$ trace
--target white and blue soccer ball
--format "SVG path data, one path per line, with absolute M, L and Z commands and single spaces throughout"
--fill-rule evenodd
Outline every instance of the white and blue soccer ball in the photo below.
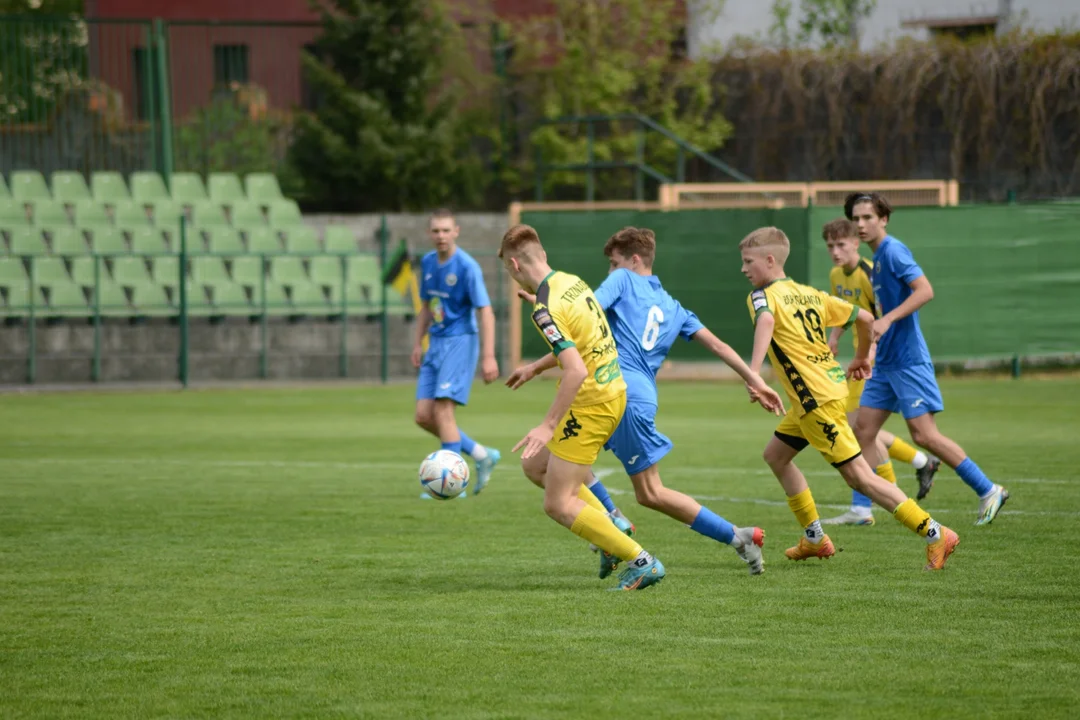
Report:
M 422 487 L 431 497 L 443 500 L 455 498 L 465 490 L 469 483 L 470 471 L 467 463 L 459 454 L 450 450 L 441 449 L 428 455 L 421 464 L 419 471 L 419 479 Z

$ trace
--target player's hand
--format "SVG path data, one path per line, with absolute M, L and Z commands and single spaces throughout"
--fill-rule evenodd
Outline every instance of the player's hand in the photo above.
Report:
M 872 342 L 878 342 L 881 338 L 889 329 L 891 327 L 892 321 L 887 318 L 883 317 L 873 321 L 871 336 L 872 335 Z
M 414 344 L 411 355 L 411 361 L 414 368 L 420 368 L 423 358 L 423 350 L 421 344 Z
M 765 410 L 777 416 L 782 416 L 785 411 L 784 405 L 781 396 L 773 389 L 762 381 L 760 386 L 753 388 L 758 401 Z
M 530 363 L 515 370 L 510 376 L 506 382 L 506 386 L 513 390 L 516 390 L 538 375 L 532 363 Z
M 541 425 L 534 428 L 520 441 L 512 448 L 512 452 L 517 452 L 520 448 L 524 448 L 521 455 L 522 459 L 528 459 L 538 454 L 551 440 L 553 436 L 553 429 L 545 425 Z
M 848 378 L 858 380 L 862 380 L 869 379 L 872 374 L 872 366 L 869 357 L 865 358 L 861 358 L 856 357 L 849 365 L 847 373 Z
M 482 361 L 482 375 L 485 383 L 489 384 L 498 378 L 499 374 L 499 369 L 497 361 L 494 356 L 484 357 Z
M 838 356 L 838 341 L 830 336 L 827 342 L 829 349 L 832 354 L 834 358 Z
M 536 298 L 535 294 L 530 293 L 523 289 L 517 289 L 517 295 L 523 300 L 529 303 L 534 304 L 536 303 Z

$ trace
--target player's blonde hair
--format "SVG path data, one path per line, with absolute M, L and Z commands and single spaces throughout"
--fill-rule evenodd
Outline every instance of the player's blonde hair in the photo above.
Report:
M 535 229 L 528 225 L 519 224 L 510 228 L 503 236 L 498 254 L 498 258 L 511 257 L 531 257 L 535 250 L 542 249 L 539 237 Z
M 739 245 L 740 250 L 751 249 L 758 249 L 772 255 L 779 265 L 783 265 L 790 254 L 790 241 L 783 231 L 775 227 L 763 227 L 752 232 L 742 239 Z

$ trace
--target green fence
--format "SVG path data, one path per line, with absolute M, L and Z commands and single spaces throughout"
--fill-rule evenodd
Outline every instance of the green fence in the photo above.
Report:
M 890 224 L 890 231 L 910 247 L 935 289 L 935 300 L 920 312 L 920 320 L 935 361 L 993 358 L 1033 357 L 1080 352 L 1080 236 L 1080 205 L 1049 204 L 1016 206 L 974 206 L 950 208 L 899 208 Z M 523 212 L 522 222 L 535 226 L 543 240 L 552 266 L 579 274 L 594 286 L 602 282 L 608 266 L 602 252 L 603 242 L 617 229 L 629 225 L 649 227 L 657 233 L 658 250 L 655 270 L 669 291 L 722 338 L 748 357 L 751 347 L 752 330 L 745 300 L 751 288 L 740 272 L 738 241 L 754 228 L 770 224 L 782 228 L 793 242 L 787 273 L 797 280 L 827 289 L 831 263 L 819 232 L 826 221 L 842 216 L 841 208 L 801 208 L 777 210 Z M 535 358 L 546 350 L 531 326 L 527 310 L 523 309 L 522 356 Z M 697 346 L 678 343 L 671 354 L 674 360 L 697 360 L 709 357 Z

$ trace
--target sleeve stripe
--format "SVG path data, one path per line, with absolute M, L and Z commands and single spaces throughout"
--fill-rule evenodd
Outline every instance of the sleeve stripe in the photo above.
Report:
M 574 343 L 566 340 L 562 340 L 552 345 L 552 350 L 553 354 L 557 357 L 562 351 L 571 347 L 574 347 Z
M 844 324 L 843 328 L 848 329 L 856 320 L 858 316 L 860 309 L 858 306 L 853 306 L 852 311 L 846 323 Z

